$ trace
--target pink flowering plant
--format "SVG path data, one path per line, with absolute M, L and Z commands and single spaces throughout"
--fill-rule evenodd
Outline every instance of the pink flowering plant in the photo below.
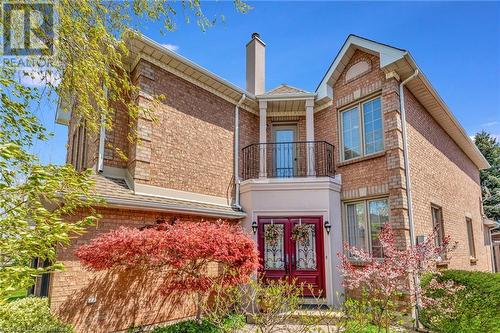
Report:
M 429 283 L 425 287 L 422 292 L 422 306 L 425 310 L 425 317 L 426 325 L 435 328 L 443 327 L 447 323 L 457 318 L 457 312 L 460 308 L 456 306 L 462 303 L 464 297 L 467 297 L 467 293 L 463 293 L 465 287 L 451 280 L 448 280 L 440 282 L 437 278 L 433 276 Z
M 379 332 L 383 329 L 388 333 L 390 325 L 397 322 L 409 309 L 407 299 L 415 299 L 410 292 L 410 288 L 414 288 L 415 295 L 421 295 L 420 285 L 411 284 L 414 277 L 418 277 L 427 272 L 435 271 L 437 262 L 441 261 L 444 255 L 449 249 L 450 238 L 446 236 L 439 245 L 436 241 L 437 233 L 433 233 L 418 245 L 401 248 L 397 246 L 397 240 L 394 232 L 389 224 L 385 224 L 381 230 L 379 237 L 383 250 L 383 258 L 373 257 L 368 251 L 344 244 L 344 253 L 337 254 L 341 260 L 339 267 L 343 275 L 343 285 L 348 291 L 360 293 L 366 307 L 365 312 L 371 321 L 379 327 Z

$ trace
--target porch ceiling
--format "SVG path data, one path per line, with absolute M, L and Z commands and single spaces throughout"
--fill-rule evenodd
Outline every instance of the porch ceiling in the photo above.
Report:
M 267 117 L 284 116 L 305 116 L 306 108 L 305 104 L 305 100 L 282 100 L 278 101 L 267 101 Z

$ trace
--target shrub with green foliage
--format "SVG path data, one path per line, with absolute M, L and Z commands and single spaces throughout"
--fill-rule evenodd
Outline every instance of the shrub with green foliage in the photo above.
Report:
M 163 327 L 158 327 L 153 330 L 153 333 L 198 333 L 196 332 L 203 333 L 220 333 L 216 326 L 205 320 L 200 321 L 192 320 L 188 320 L 186 321 L 182 321 L 175 324 Z
M 74 332 L 71 326 L 63 323 L 51 315 L 47 298 L 42 298 L 29 297 L 6 303 L 0 303 L 0 332 L 23 332 L 46 333 L 69 333 Z
M 423 309 L 420 316 L 422 323 L 428 328 L 435 332 L 452 333 L 483 333 L 500 332 L 500 273 L 477 272 L 454 270 L 448 270 L 441 273 L 427 276 L 422 280 L 424 295 L 435 301 Z M 429 289 L 433 279 L 446 285 L 464 286 L 452 294 L 447 290 Z M 442 304 L 446 304 L 444 312 Z
M 169 326 L 155 328 L 152 333 L 216 333 L 233 332 L 238 329 L 243 327 L 245 323 L 243 315 L 231 315 L 227 316 L 221 328 L 215 325 L 209 321 L 205 319 L 200 321 L 195 320 L 191 320 L 183 321 L 177 323 Z

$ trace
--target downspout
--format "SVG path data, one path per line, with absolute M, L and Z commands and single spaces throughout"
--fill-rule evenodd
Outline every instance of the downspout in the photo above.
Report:
M 417 68 L 412 75 L 400 83 L 399 88 L 399 96 L 401 116 L 401 120 L 403 143 L 404 168 L 405 178 L 408 213 L 408 220 L 410 239 L 410 246 L 413 247 L 416 245 L 414 230 L 413 212 L 412 199 L 409 164 L 408 151 L 407 126 L 406 119 L 406 115 L 404 95 L 404 86 L 409 82 L 420 74 Z M 419 319 L 420 297 L 419 289 L 420 279 L 416 273 L 413 277 L 415 286 L 415 298 L 416 302 L 415 309 L 415 328 L 419 329 Z
M 408 144 L 406 124 L 406 115 L 404 97 L 404 87 L 408 82 L 416 77 L 419 73 L 417 68 L 414 73 L 409 77 L 400 83 L 399 88 L 399 92 L 401 112 L 402 131 L 403 141 L 403 145 L 404 165 L 405 169 L 406 189 L 407 200 L 408 210 L 408 217 L 410 237 L 410 244 L 412 247 L 415 246 L 415 240 L 413 218 L 412 196 L 411 193 L 410 172 L 409 167 L 408 148 Z
M 104 158 L 105 138 L 106 133 L 105 124 L 105 117 L 101 115 L 101 119 L 100 132 L 99 139 L 98 160 L 98 172 L 102 174 L 104 167 Z M 106 100 L 108 96 L 108 91 L 106 87 L 104 87 L 104 92 Z
M 244 93 L 241 98 L 235 107 L 235 119 L 234 142 L 234 153 L 233 168 L 234 172 L 235 190 L 235 198 L 234 207 L 241 211 L 240 198 L 240 189 L 239 166 L 239 109 L 241 105 L 246 98 Z

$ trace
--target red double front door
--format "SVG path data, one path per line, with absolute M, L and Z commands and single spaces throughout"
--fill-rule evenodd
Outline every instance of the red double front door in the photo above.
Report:
M 298 284 L 304 284 L 304 296 L 311 296 L 312 292 L 316 296 L 325 296 L 323 241 L 323 222 L 321 217 L 295 217 L 283 218 L 279 217 L 267 218 L 260 217 L 258 221 L 259 250 L 262 264 L 261 273 L 265 281 L 279 279 Z

